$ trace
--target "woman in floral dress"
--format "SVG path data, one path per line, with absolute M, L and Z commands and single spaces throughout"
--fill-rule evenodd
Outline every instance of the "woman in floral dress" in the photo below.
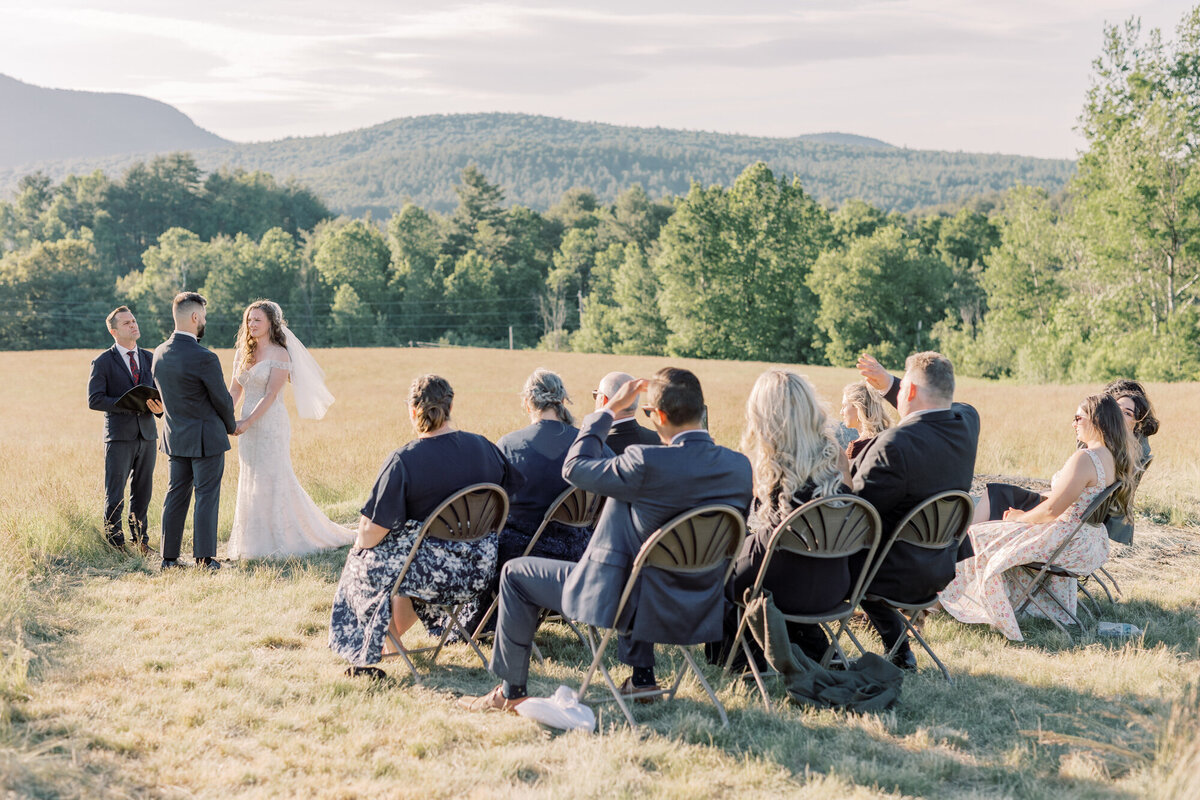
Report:
M 976 523 L 969 528 L 975 555 L 957 565 L 956 577 L 940 595 L 941 607 L 961 622 L 991 624 L 1011 640 L 1023 640 L 1012 603 L 1031 580 L 1018 566 L 1048 559 L 1077 526 L 1087 506 L 1115 479 L 1124 483 L 1112 498 L 1116 508 L 1123 514 L 1128 506 L 1130 481 L 1137 460 L 1118 403 L 1108 395 L 1094 395 L 1085 399 L 1076 412 L 1073 423 L 1077 439 L 1087 446 L 1074 452 L 1060 471 L 1054 475 L 1047 498 L 1031 510 L 1007 509 L 1001 521 Z M 1055 559 L 1056 565 L 1085 574 L 1099 568 L 1108 557 L 1108 537 L 1104 526 L 1085 524 Z M 1077 586 L 1074 578 L 1050 577 L 1046 587 L 1068 610 L 1075 611 Z M 1073 621 L 1052 602 L 1042 605 L 1064 625 Z

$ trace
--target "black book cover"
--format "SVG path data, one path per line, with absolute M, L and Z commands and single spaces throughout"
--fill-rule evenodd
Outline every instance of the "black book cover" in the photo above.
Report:
M 148 413 L 147 400 L 161 400 L 161 395 L 157 388 L 152 385 L 138 384 L 124 394 L 120 398 L 115 404 L 116 407 L 140 413 Z

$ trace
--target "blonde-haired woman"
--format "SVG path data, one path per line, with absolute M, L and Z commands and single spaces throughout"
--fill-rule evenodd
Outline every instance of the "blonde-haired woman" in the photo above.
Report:
M 851 462 L 851 473 L 857 457 L 863 453 L 878 434 L 891 427 L 893 422 L 881 395 L 864 381 L 849 384 L 844 388 L 841 410 L 844 425 L 858 432 L 858 436 L 846 446 L 846 458 Z
M 442 617 L 427 606 L 427 602 L 454 603 L 467 601 L 483 593 L 495 579 L 497 538 L 495 533 L 473 542 L 446 541 L 430 537 L 423 542 L 394 598 L 389 596 L 425 518 L 454 493 L 476 483 L 498 483 L 511 494 L 523 480 L 497 447 L 481 435 L 458 430 L 450 423 L 454 391 L 443 377 L 424 374 L 411 384 L 407 407 L 416 438 L 394 451 L 386 461 L 362 510 L 355 545 L 349 552 L 333 604 L 329 646 L 357 668 L 378 662 L 419 618 L 428 629 L 443 625 Z M 385 638 L 391 636 L 391 647 L 385 646 Z
M 237 498 L 228 552 L 231 558 L 250 558 L 295 555 L 349 545 L 355 536 L 353 531 L 328 519 L 301 487 L 290 460 L 290 420 L 280 395 L 290 380 L 300 416 L 319 420 L 333 400 L 325 386 L 323 373 L 313 358 L 287 327 L 280 305 L 268 300 L 257 300 L 246 307 L 237 337 L 234 376 L 229 388 L 235 407 L 241 401 L 243 417 L 237 424 L 239 470 Z
M 772 369 L 762 373 L 755 383 L 746 406 L 747 424 L 740 447 L 753 465 L 753 499 L 745 545 L 735 564 L 729 587 L 730 598 L 741 599 L 745 589 L 753 586 L 773 530 L 794 509 L 811 500 L 850 491 L 844 484 L 846 460 L 831 431 L 830 420 L 808 379 L 787 369 Z M 851 587 L 848 559 L 810 559 L 780 551 L 772 559 L 763 586 L 773 594 L 776 606 L 786 612 L 798 614 L 824 612 L 843 600 Z M 791 638 L 812 658 L 820 659 L 828 642 L 818 626 L 788 625 Z

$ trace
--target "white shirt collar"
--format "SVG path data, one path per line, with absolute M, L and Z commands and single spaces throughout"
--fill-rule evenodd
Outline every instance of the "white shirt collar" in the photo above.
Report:
M 624 425 L 630 423 L 637 423 L 636 417 L 629 417 L 621 419 L 614 419 L 612 424 L 614 428 L 619 425 Z
M 192 338 L 198 341 L 198 337 L 194 334 L 189 332 L 176 329 L 173 333 L 173 335 L 184 335 Z

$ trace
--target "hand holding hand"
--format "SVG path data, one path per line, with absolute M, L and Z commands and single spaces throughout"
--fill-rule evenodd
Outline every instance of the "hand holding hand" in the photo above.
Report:
M 604 406 L 616 416 L 620 416 L 630 410 L 636 401 L 636 397 L 649 386 L 649 379 L 635 379 L 627 382 L 612 396 Z
M 163 405 L 160 400 L 150 399 L 146 401 L 148 410 L 152 413 L 157 414 L 163 413 L 164 409 Z
M 245 420 L 241 420 L 237 422 L 234 433 L 235 436 L 239 436 L 247 430 L 249 426 L 249 422 Z
M 879 392 L 885 392 L 891 387 L 892 377 L 874 357 L 864 352 L 858 358 L 856 366 L 862 376 L 872 388 Z

